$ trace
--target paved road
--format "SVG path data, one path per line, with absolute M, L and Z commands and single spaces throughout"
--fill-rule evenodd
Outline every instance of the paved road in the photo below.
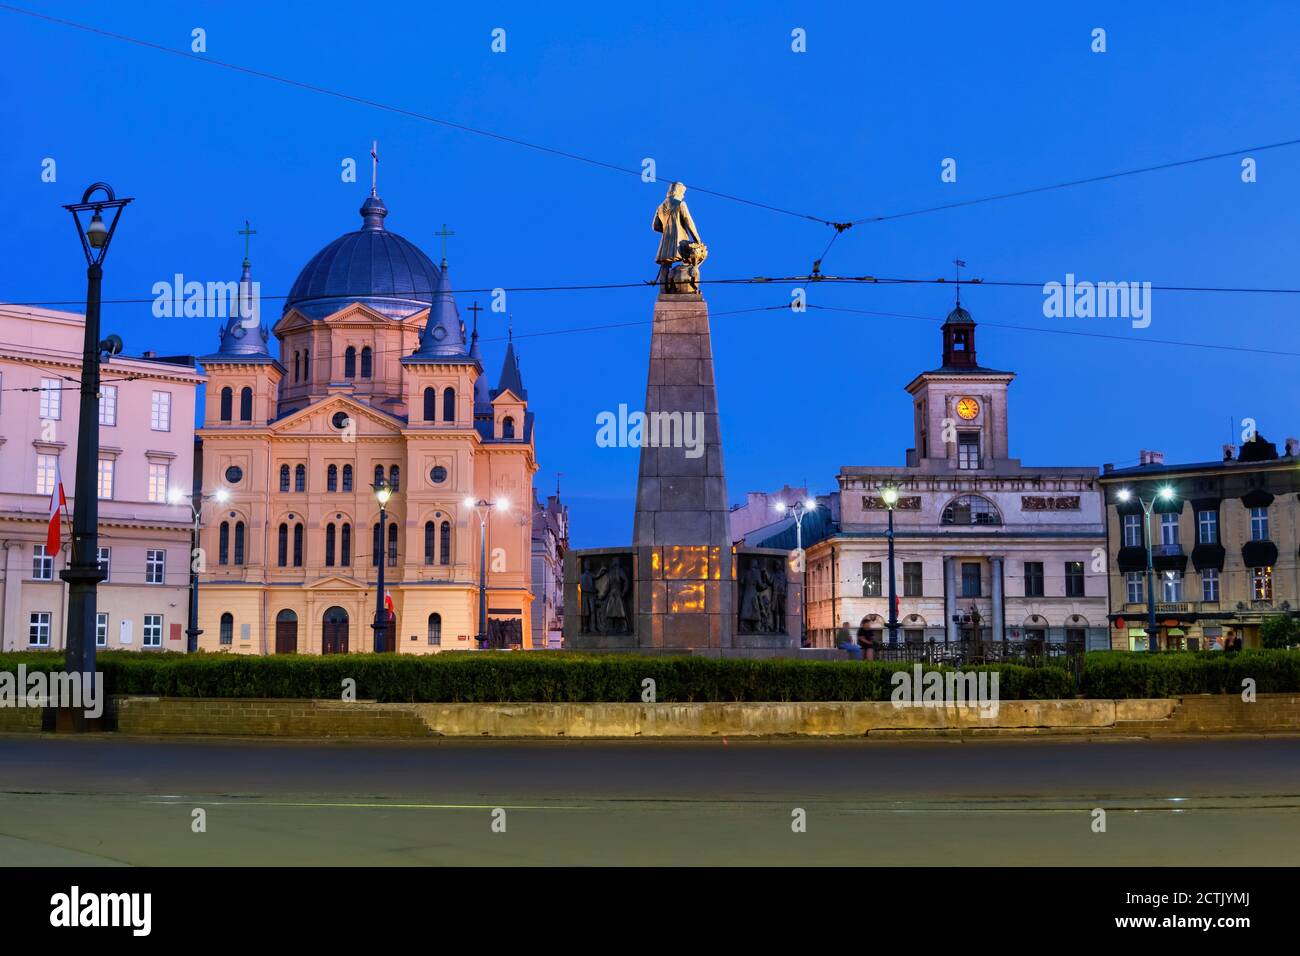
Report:
M 554 864 L 1056 864 L 1300 865 L 1300 738 L 927 742 L 745 740 L 673 742 L 515 741 L 308 742 L 0 736 L 0 864 L 349 865 Z M 1106 809 L 1106 833 L 1093 832 L 1093 809 Z M 206 833 L 191 830 L 194 810 L 206 813 Z M 792 830 L 798 810 L 806 816 L 806 833 Z M 505 832 L 492 830 L 504 815 Z

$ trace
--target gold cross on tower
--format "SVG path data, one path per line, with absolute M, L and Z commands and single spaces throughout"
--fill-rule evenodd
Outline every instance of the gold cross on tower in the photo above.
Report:
M 447 226 L 444 222 L 442 230 L 433 233 L 442 238 L 442 260 L 444 264 L 446 263 L 447 247 L 447 238 L 455 235 L 454 231 L 448 230 Z
M 250 237 L 256 234 L 256 230 L 251 230 L 251 226 L 248 220 L 246 220 L 244 229 L 237 232 L 245 237 L 245 261 L 249 260 Z

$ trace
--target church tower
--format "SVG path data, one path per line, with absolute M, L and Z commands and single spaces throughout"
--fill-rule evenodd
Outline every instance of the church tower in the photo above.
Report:
M 989 470 L 1009 459 L 1007 409 L 1007 389 L 1015 374 L 980 366 L 976 350 L 976 323 L 958 299 L 941 328 L 943 346 L 941 367 L 920 374 L 905 388 L 913 396 L 915 445 L 907 454 L 908 466 L 932 472 Z
M 260 297 L 258 286 L 252 279 L 250 259 L 245 255 L 236 300 L 230 315 L 218 328 L 219 342 L 218 352 L 201 358 L 207 377 L 204 427 L 264 425 L 275 416 L 278 386 L 285 370 L 268 352 L 269 333 L 260 316 Z

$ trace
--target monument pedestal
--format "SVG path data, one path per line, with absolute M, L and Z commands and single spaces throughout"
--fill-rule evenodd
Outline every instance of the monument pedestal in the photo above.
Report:
M 568 552 L 565 573 L 565 607 L 579 612 L 565 614 L 565 646 L 574 649 L 715 654 L 788 652 L 798 648 L 798 617 L 790 628 L 787 604 L 798 608 L 801 595 L 791 603 L 782 552 L 764 552 L 750 592 L 750 614 L 756 614 L 753 593 L 759 579 L 765 581 L 762 624 L 749 619 L 742 628 L 730 529 L 707 306 L 700 294 L 660 294 L 655 305 L 645 406 L 632 548 Z

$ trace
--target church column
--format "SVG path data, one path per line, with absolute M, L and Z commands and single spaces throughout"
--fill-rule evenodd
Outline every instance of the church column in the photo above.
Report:
M 956 587 L 955 560 L 951 557 L 944 557 L 944 588 L 945 626 L 948 642 L 956 643 L 960 636 L 954 619 L 956 612 Z
M 1005 635 L 1004 612 L 1004 557 L 995 555 L 991 558 L 992 572 L 992 628 L 991 641 L 1002 641 Z

